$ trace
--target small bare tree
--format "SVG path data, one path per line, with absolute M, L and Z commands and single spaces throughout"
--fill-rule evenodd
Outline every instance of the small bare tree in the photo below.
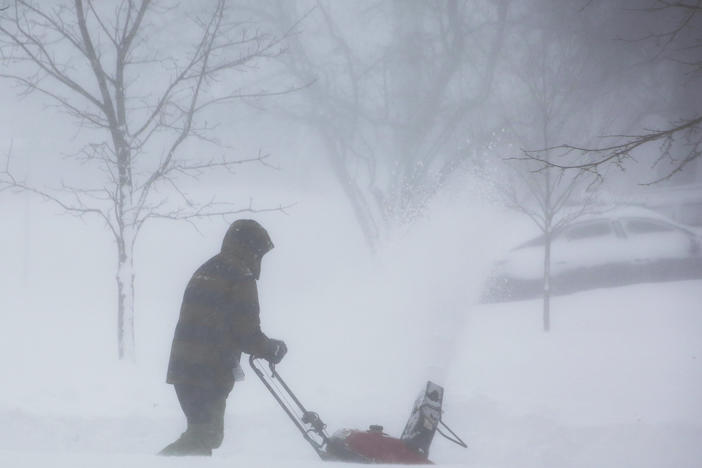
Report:
M 246 22 L 230 20 L 227 0 L 210 1 L 195 15 L 189 16 L 190 24 L 179 24 L 181 35 L 159 42 L 157 32 L 177 10 L 149 0 L 123 0 L 116 2 L 96 2 L 89 0 L 75 0 L 71 3 L 15 0 L 0 15 L 0 43 L 3 65 L 0 77 L 16 82 L 28 93 L 39 93 L 54 103 L 90 135 L 90 141 L 73 158 L 96 168 L 102 175 L 101 180 L 87 180 L 76 186 L 64 185 L 58 190 L 43 189 L 26 183 L 11 170 L 9 158 L 0 180 L 4 186 L 35 193 L 77 216 L 95 215 L 104 221 L 117 246 L 118 356 L 132 360 L 135 356 L 134 316 L 134 246 L 144 222 L 156 218 L 187 220 L 256 210 L 213 199 L 203 202 L 181 189 L 184 178 L 196 179 L 207 171 L 229 170 L 246 163 L 267 163 L 264 153 L 245 159 L 235 159 L 230 156 L 195 156 L 183 154 L 186 141 L 193 139 L 218 144 L 212 133 L 213 127 L 201 116 L 212 106 L 253 95 L 264 96 L 266 92 L 226 87 L 221 82 L 250 69 L 261 59 L 278 55 L 282 38 L 247 29 Z
M 509 102 L 505 115 L 509 116 L 505 138 L 521 147 L 531 145 L 547 149 L 552 141 L 565 135 L 578 134 L 593 123 L 591 103 L 598 97 L 600 85 L 588 70 L 596 68 L 590 58 L 589 51 L 573 30 L 563 30 L 549 23 L 517 32 L 512 38 L 515 55 L 507 65 L 509 75 L 518 79 L 508 84 L 514 94 L 504 93 Z M 507 206 L 527 216 L 538 228 L 543 236 L 543 330 L 551 330 L 551 291 L 552 242 L 559 231 L 589 210 L 592 205 L 592 195 L 596 180 L 584 174 L 567 172 L 532 160 L 525 155 L 506 158 L 511 173 L 506 182 L 495 184 L 503 195 Z M 547 0 L 536 4 L 549 11 L 552 3 Z M 533 15 L 540 19 L 539 10 L 524 13 L 527 19 Z M 541 156 L 548 162 L 553 155 L 546 150 Z

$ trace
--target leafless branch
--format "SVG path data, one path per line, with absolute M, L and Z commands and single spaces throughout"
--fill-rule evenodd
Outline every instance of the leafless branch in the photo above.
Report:
M 20 180 L 19 181 L 11 170 L 11 154 L 8 154 L 3 170 L 0 173 L 0 189 L 5 190 L 14 190 L 33 194 L 59 207 L 65 212 L 78 217 L 83 217 L 87 215 L 95 215 L 102 219 L 111 231 L 116 234 L 115 225 L 103 209 L 88 206 L 83 202 L 82 195 L 90 193 L 94 191 L 83 189 L 74 189 L 67 191 L 70 197 L 74 199 L 72 203 L 65 200 L 48 191 L 39 189 Z
M 650 130 L 646 133 L 639 135 L 612 135 L 606 138 L 624 139 L 624 142 L 601 147 L 581 147 L 567 144 L 539 150 L 523 150 L 524 158 L 537 161 L 545 167 L 552 167 L 567 170 L 579 170 L 588 172 L 599 176 L 599 168 L 611 163 L 621 167 L 626 159 L 633 158 L 632 153 L 637 149 L 650 143 L 656 142 L 660 143 L 661 153 L 654 166 L 665 160 L 675 163 L 675 167 L 661 177 L 646 183 L 654 184 L 672 177 L 683 169 L 689 163 L 702 155 L 702 115 L 695 118 L 681 122 L 669 128 L 661 130 Z M 581 163 L 563 163 L 553 159 L 544 159 L 543 154 L 547 151 L 557 151 L 560 157 L 576 154 L 584 158 L 591 157 L 591 159 Z M 678 159 L 670 152 L 677 137 L 685 140 L 689 149 L 682 159 Z
M 102 111 L 102 103 L 75 79 L 69 76 L 55 61 L 53 55 L 47 50 L 46 45 L 39 36 L 32 33 L 31 28 L 37 23 L 29 22 L 28 28 L 24 26 L 18 12 L 20 6 L 25 7 L 28 2 L 17 0 L 15 4 L 15 14 L 11 20 L 4 16 L 0 17 L 0 32 L 9 39 L 11 43 L 20 49 L 24 55 L 25 59 L 36 65 L 39 69 L 80 96 L 86 99 Z M 17 32 L 13 32 L 4 24 L 9 21 Z M 62 33 L 66 37 L 71 37 L 67 33 Z M 82 49 L 78 48 L 79 52 L 84 53 Z M 61 34 L 61 30 L 56 31 Z
M 665 0 L 656 0 L 657 6 L 646 7 L 637 9 L 639 11 L 653 13 L 664 11 L 671 11 L 681 13 L 675 25 L 661 32 L 652 33 L 636 40 L 643 41 L 653 39 L 660 44 L 659 56 L 667 52 L 670 47 L 676 42 L 684 31 L 692 27 L 693 20 L 702 12 L 702 1 L 696 0 L 692 3 L 678 2 L 673 2 Z M 694 46 L 699 49 L 700 44 Z

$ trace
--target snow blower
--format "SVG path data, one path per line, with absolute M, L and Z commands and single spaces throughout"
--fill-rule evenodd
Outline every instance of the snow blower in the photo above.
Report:
M 400 438 L 392 437 L 383 432 L 383 427 L 379 425 L 371 425 L 368 430 L 342 429 L 329 436 L 326 430 L 326 425 L 317 413 L 306 409 L 277 371 L 273 364 L 268 364 L 268 372 L 262 359 L 252 355 L 249 359 L 250 366 L 322 460 L 329 461 L 342 461 L 362 463 L 403 464 L 433 464 L 429 459 L 429 448 L 436 432 L 451 441 L 465 448 L 468 446 L 442 421 L 443 388 L 430 381 L 416 402 Z

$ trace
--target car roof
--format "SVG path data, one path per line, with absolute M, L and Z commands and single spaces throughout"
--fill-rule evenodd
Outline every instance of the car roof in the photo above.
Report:
M 648 218 L 666 222 L 677 225 L 680 224 L 656 211 L 639 206 L 631 205 L 619 206 L 601 208 L 577 218 L 572 224 L 582 221 L 590 221 L 604 219 L 637 218 Z
M 678 222 L 656 211 L 643 207 L 635 205 L 619 205 L 617 206 L 601 208 L 594 212 L 581 216 L 568 225 L 572 226 L 582 221 L 592 221 L 606 219 L 611 220 L 629 218 L 645 218 L 666 223 L 693 234 L 697 234 L 698 230 L 695 227 Z

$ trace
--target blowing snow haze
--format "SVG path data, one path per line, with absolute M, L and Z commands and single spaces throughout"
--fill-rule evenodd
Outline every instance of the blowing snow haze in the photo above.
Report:
M 694 467 L 702 457 L 702 315 L 702 3 L 655 0 L 480 0 L 236 1 L 0 1 L 0 217 L 0 315 L 0 465 L 10 467 L 137 466 L 309 466 L 322 463 L 242 358 L 245 380 L 237 382 L 225 403 L 224 440 L 209 460 L 156 457 L 157 452 L 187 429 L 178 398 L 165 377 L 186 284 L 198 267 L 218 252 L 233 220 L 253 219 L 266 229 L 275 247 L 263 258 L 257 283 L 262 330 L 287 344 L 288 353 L 278 367 L 299 398 L 334 430 L 382 425 L 388 435 L 399 437 L 419 391 L 431 380 L 444 388 L 443 419 L 469 444 L 466 450 L 435 436 L 429 458 L 438 465 L 517 467 Z

